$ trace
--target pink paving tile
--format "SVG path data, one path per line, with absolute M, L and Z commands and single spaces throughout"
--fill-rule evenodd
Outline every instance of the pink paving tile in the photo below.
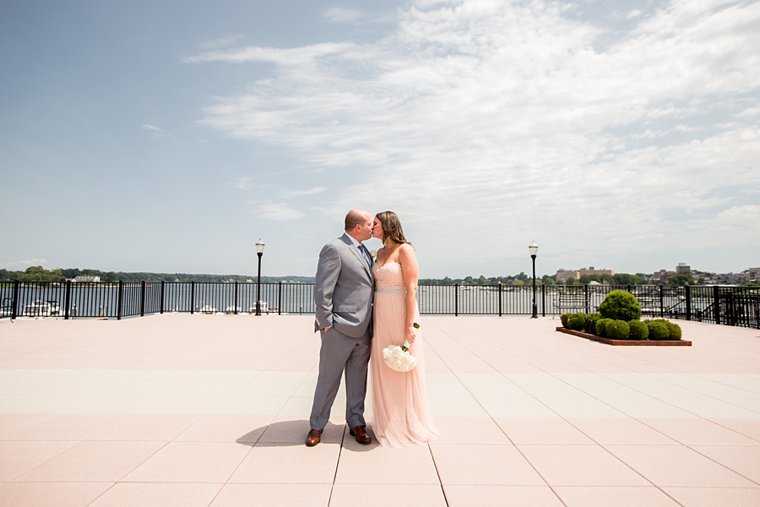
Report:
M 591 440 L 577 429 L 563 419 L 557 418 L 498 418 L 497 422 L 512 442 L 516 444 L 593 444 Z
M 584 396 L 580 398 L 563 397 L 551 398 L 541 398 L 542 401 L 553 411 L 562 417 L 569 418 L 604 418 L 615 419 L 628 417 L 627 415 L 609 404 L 596 399 Z
M 432 507 L 447 507 L 447 503 L 440 485 L 433 485 L 417 484 L 413 485 L 403 484 L 363 484 L 359 485 L 349 484 L 335 484 L 330 501 L 330 507 L 353 507 L 361 505 L 363 507 L 385 507 L 391 505 L 395 507 L 417 507 L 421 506 Z
M 442 483 L 446 486 L 457 485 L 546 485 L 541 478 L 513 445 L 445 445 L 431 444 L 434 458 Z
M 75 414 L 53 414 L 47 418 L 29 426 L 24 430 L 17 433 L 16 438 L 26 440 L 72 440 L 77 441 L 93 439 L 97 435 L 117 424 L 122 418 L 117 415 Z
M 509 441 L 503 430 L 491 419 L 475 418 L 436 418 L 435 423 L 441 433 L 435 441 L 436 444 L 509 444 Z
M 10 480 L 14 477 L 35 467 L 77 444 L 77 442 L 45 442 L 23 441 L 19 442 L 5 441 L 0 441 L 0 482 Z
M 715 461 L 753 481 L 760 487 L 760 447 L 756 446 L 691 446 L 696 451 L 707 456 Z
M 311 428 L 308 420 L 304 419 L 298 420 L 275 420 L 270 423 L 258 441 L 261 445 L 280 444 L 303 445 Z M 323 431 L 321 439 L 321 444 L 340 444 L 343 438 L 345 425 L 339 424 L 328 423 Z
M 293 396 L 283 405 L 282 409 L 278 412 L 277 417 L 281 419 L 296 419 L 301 418 L 308 419 L 310 414 L 313 401 L 313 394 L 309 396 Z M 336 400 L 331 411 L 331 417 L 338 417 L 345 413 L 345 399 Z
M 198 442 L 171 442 L 122 479 L 129 482 L 225 482 L 250 451 L 250 446 L 232 443 Z
M 236 391 L 235 395 L 246 396 L 280 396 L 291 397 L 298 390 L 303 382 L 297 380 L 283 381 L 259 380 L 254 378 Z
M 439 484 L 435 465 L 429 449 L 427 445 L 414 445 L 398 448 L 380 447 L 376 442 L 367 446 L 356 443 L 354 439 L 347 434 L 341 454 L 335 481 L 336 484 Z
M 677 445 L 675 441 L 656 430 L 632 418 L 615 419 L 593 418 L 572 418 L 567 420 L 594 441 L 601 444 L 621 444 L 626 445 L 631 444 L 654 445 Z
M 84 505 L 88 505 L 100 495 L 114 485 L 110 482 L 55 482 L 43 483 L 8 483 L 0 484 L 0 505 L 7 506 L 22 507 L 80 507 Z
M 554 487 L 556 492 L 567 507 L 605 506 L 626 507 L 676 507 L 680 505 L 656 487 L 594 487 L 575 486 L 571 487 Z
M 676 419 L 669 419 L 660 418 L 656 419 L 642 419 L 641 422 L 659 431 L 677 441 L 685 445 L 699 444 L 704 445 L 749 445 L 760 446 L 760 442 L 735 431 L 708 420 L 700 418 Z
M 643 475 L 650 481 L 658 486 L 727 487 L 747 487 L 756 485 L 750 481 L 730 470 L 684 446 L 607 446 L 608 450 Z
M 152 505 L 164 507 L 190 507 L 194 506 L 203 507 L 208 505 L 221 488 L 222 484 L 205 483 L 199 484 L 186 484 L 176 483 L 172 484 L 150 483 L 117 483 L 90 505 L 95 507 L 122 506 L 145 506 Z
M 760 418 L 756 419 L 737 419 L 711 418 L 712 421 L 722 426 L 729 428 L 754 440 L 760 444 Z
M 30 427 L 43 423 L 46 419 L 50 418 L 52 414 L 20 414 L 4 413 L 0 415 L 0 440 L 9 440 L 18 439 L 20 435 L 26 433 Z
M 531 486 L 469 485 L 445 485 L 446 498 L 450 507 L 468 507 L 472 506 L 485 507 L 522 507 L 526 506 L 537 507 L 559 507 L 563 505 L 549 487 Z
M 336 444 L 323 443 L 311 448 L 307 448 L 304 443 L 297 444 L 267 445 L 261 444 L 253 447 L 228 482 L 233 483 L 270 483 L 331 484 L 334 478 L 341 448 Z
M 214 507 L 236 507 L 248 505 L 274 507 L 289 507 L 293 506 L 306 507 L 327 507 L 329 502 L 332 488 L 330 484 L 227 484 L 210 505 Z
M 663 490 L 674 498 L 685 507 L 712 507 L 719 506 L 742 507 L 757 507 L 760 503 L 760 488 L 727 488 L 723 487 L 717 488 L 687 487 L 665 487 Z
M 127 415 L 119 417 L 118 422 L 102 432 L 94 435 L 91 439 L 98 440 L 111 440 L 166 441 L 170 441 L 200 419 L 200 415 L 179 415 L 152 414 L 148 415 Z
M 481 398 L 477 400 L 491 418 L 529 418 L 531 419 L 540 418 L 558 417 L 557 413 L 547 406 L 542 401 L 532 398 Z M 451 403 L 455 414 L 457 404 Z
M 15 478 L 18 481 L 46 482 L 63 481 L 75 482 L 90 481 L 117 481 L 156 452 L 164 444 L 157 442 L 103 442 L 90 441 L 80 443 L 74 446 L 42 464 Z
M 528 460 L 551 486 L 639 486 L 650 485 L 646 480 L 600 446 L 594 445 L 518 445 L 519 449 L 523 452 Z
M 206 415 L 189 427 L 177 437 L 175 441 L 198 442 L 224 442 L 253 443 L 257 442 L 272 420 L 272 416 L 230 415 Z
M 216 415 L 244 415 L 275 416 L 287 402 L 289 398 L 282 396 L 244 396 L 236 395 L 227 397 L 213 407 L 210 412 Z

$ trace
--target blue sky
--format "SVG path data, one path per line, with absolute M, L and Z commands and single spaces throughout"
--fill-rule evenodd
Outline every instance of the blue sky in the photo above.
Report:
M 125 271 L 255 274 L 255 240 L 266 241 L 262 272 L 272 275 L 313 275 L 320 246 L 341 232 L 343 215 L 350 208 L 397 211 L 419 255 L 422 277 L 498 275 L 531 271 L 527 244 L 538 242 L 537 274 L 590 266 L 624 272 L 651 272 L 685 262 L 702 271 L 735 272 L 760 265 L 760 2 L 705 0 L 607 2 L 592 0 L 558 2 L 490 0 L 344 1 L 70 1 L 7 0 L 0 4 L 0 170 L 3 192 L 0 267 L 17 270 L 33 265 Z

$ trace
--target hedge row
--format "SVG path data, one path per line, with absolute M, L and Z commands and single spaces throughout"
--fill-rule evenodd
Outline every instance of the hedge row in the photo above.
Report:
M 562 324 L 565 328 L 582 331 L 606 338 L 624 340 L 680 340 L 682 335 L 680 326 L 665 319 L 639 320 L 641 315 L 641 307 L 635 296 L 628 292 L 620 290 L 616 290 L 609 293 L 599 308 L 600 312 L 591 314 L 579 313 L 567 313 L 560 316 Z
M 579 313 L 567 313 L 560 316 L 563 327 L 593 334 L 606 338 L 622 340 L 680 340 L 683 336 L 679 325 L 664 319 L 631 320 L 627 321 L 619 319 L 604 318 L 598 313 L 591 314 Z

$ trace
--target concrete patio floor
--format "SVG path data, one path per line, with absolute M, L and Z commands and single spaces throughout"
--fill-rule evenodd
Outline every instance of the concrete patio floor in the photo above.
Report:
M 0 505 L 130 505 L 477 506 L 660 506 L 760 506 L 760 331 L 679 321 L 693 347 L 613 347 L 553 331 L 559 319 L 516 317 L 422 317 L 427 341 L 428 382 L 432 406 L 442 437 L 429 445 L 393 449 L 357 445 L 343 426 L 344 396 L 340 393 L 322 444 L 312 449 L 303 445 L 316 375 L 319 339 L 312 331 L 312 316 L 248 316 L 170 314 L 124 320 L 0 320 Z

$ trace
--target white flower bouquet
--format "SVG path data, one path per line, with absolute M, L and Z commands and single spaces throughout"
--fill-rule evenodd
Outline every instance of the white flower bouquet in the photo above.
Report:
M 384 361 L 388 367 L 395 371 L 404 373 L 413 370 L 417 364 L 416 358 L 409 352 L 409 342 L 405 340 L 402 345 L 391 345 L 383 349 Z M 421 326 L 417 323 L 412 324 L 415 329 L 417 329 Z

